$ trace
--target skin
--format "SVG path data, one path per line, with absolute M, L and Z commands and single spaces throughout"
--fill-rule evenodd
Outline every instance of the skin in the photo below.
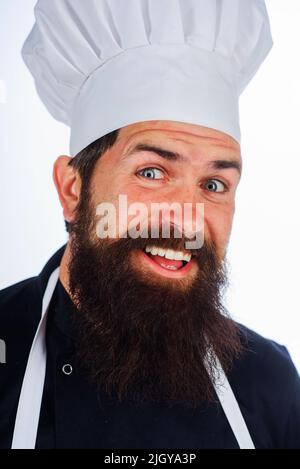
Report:
M 212 161 L 218 159 L 234 161 L 242 165 L 240 144 L 230 136 L 219 131 L 198 125 L 172 121 L 147 121 L 127 126 L 121 129 L 117 142 L 97 162 L 91 181 L 92 199 L 94 206 L 104 201 L 116 203 L 119 193 L 128 195 L 128 204 L 135 202 L 143 202 L 150 208 L 150 202 L 205 203 L 205 237 L 214 240 L 219 257 L 224 258 L 229 240 L 235 208 L 235 196 L 241 173 L 235 168 L 212 169 L 209 165 Z M 53 176 L 65 219 L 71 222 L 74 218 L 74 213 L 80 197 L 81 182 L 78 172 L 68 165 L 71 158 L 67 156 L 59 156 L 54 165 Z M 178 152 L 184 156 L 185 161 L 169 161 L 153 153 L 139 152 L 126 157 L 131 146 L 145 141 L 168 150 Z M 68 292 L 68 266 L 70 258 L 70 250 L 68 244 L 60 265 L 60 279 Z M 147 168 L 156 168 L 160 171 L 155 171 L 155 179 L 147 179 L 141 171 Z M 138 263 L 143 262 L 143 268 L 151 270 L 152 274 L 161 275 L 140 257 L 136 267 L 140 268 Z M 206 183 L 212 180 L 219 180 L 217 192 L 210 190 Z M 195 212 L 192 211 L 192 222 L 195 227 Z M 192 276 L 192 269 L 186 274 Z

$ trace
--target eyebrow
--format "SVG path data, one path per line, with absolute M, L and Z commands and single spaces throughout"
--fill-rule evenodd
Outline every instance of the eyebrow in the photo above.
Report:
M 170 161 L 182 162 L 186 162 L 189 160 L 180 153 L 164 149 L 151 144 L 142 143 L 138 143 L 127 153 L 126 153 L 125 157 L 129 157 L 135 153 L 144 151 L 154 153 L 163 158 Z M 209 166 L 213 169 L 217 169 L 221 170 L 228 169 L 236 169 L 241 176 L 242 166 L 240 162 L 232 159 L 219 159 L 209 162 Z
M 139 143 L 132 148 L 129 153 L 126 154 L 126 157 L 130 156 L 135 153 L 137 152 L 141 152 L 142 151 L 155 153 L 159 156 L 167 160 L 174 161 L 181 161 L 186 162 L 187 160 L 185 157 L 177 152 L 166 150 L 151 144 Z
M 240 176 L 242 172 L 242 167 L 241 163 L 235 160 L 225 160 L 219 159 L 221 160 L 215 160 L 209 163 L 209 167 L 210 165 L 212 168 L 217 170 L 218 169 L 222 170 L 225 169 L 236 169 L 238 172 Z

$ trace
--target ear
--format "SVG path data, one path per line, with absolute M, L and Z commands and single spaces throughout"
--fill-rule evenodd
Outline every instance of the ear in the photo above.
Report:
M 64 217 L 67 222 L 72 222 L 74 218 L 74 212 L 79 202 L 80 196 L 81 182 L 80 177 L 77 171 L 71 166 L 69 166 L 69 162 L 73 159 L 71 157 L 65 156 L 61 156 L 57 158 L 54 164 L 53 171 L 53 178 L 63 210 Z

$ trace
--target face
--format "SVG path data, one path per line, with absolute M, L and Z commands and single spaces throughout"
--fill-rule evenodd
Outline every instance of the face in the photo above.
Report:
M 226 284 L 225 252 L 231 230 L 235 192 L 239 181 L 241 164 L 239 145 L 231 138 L 217 131 L 197 126 L 174 122 L 153 121 L 129 126 L 122 129 L 115 145 L 98 160 L 91 179 L 88 194 L 83 194 L 71 222 L 69 276 L 70 293 L 77 311 L 74 315 L 77 334 L 78 359 L 102 391 L 116 394 L 120 400 L 131 399 L 136 403 L 149 402 L 181 403 L 194 406 L 205 400 L 214 399 L 212 384 L 216 367 L 215 357 L 207 355 L 208 345 L 212 346 L 226 373 L 242 349 L 235 323 L 229 318 L 222 305 L 222 292 Z M 147 222 L 151 223 L 150 203 L 204 203 L 204 245 L 183 262 L 181 255 L 192 254 L 185 248 L 187 219 L 183 225 L 182 238 L 175 238 L 172 224 L 170 238 L 123 238 L 119 235 L 114 239 L 101 239 L 96 236 L 96 207 L 103 202 L 115 204 L 118 213 L 118 194 L 127 195 L 128 204 L 139 202 L 149 208 Z M 196 214 L 192 209 L 188 226 L 196 226 Z M 180 257 L 169 259 L 164 255 L 169 248 Z M 153 251 L 152 246 L 163 251 Z
M 220 258 L 224 257 L 230 234 L 235 202 L 235 193 L 240 177 L 241 160 L 239 144 L 235 140 L 223 133 L 207 128 L 189 124 L 166 121 L 153 121 L 131 125 L 122 129 L 117 142 L 98 162 L 91 181 L 92 199 L 94 206 L 104 201 L 114 203 L 118 215 L 119 210 L 117 201 L 120 193 L 126 195 L 128 204 L 143 203 L 147 209 L 149 226 L 151 222 L 151 203 L 178 203 L 182 207 L 187 203 L 192 204 L 193 209 L 182 221 L 183 236 L 187 226 L 196 227 L 196 204 L 204 204 L 204 230 L 205 238 L 214 242 Z M 141 252 L 135 252 L 131 260 L 136 269 L 163 281 L 176 282 L 177 278 L 188 283 L 197 274 L 197 264 L 192 260 L 183 268 L 175 270 L 176 266 L 160 262 L 161 256 L 146 256 Z M 133 216 L 128 215 L 128 224 L 133 220 Z M 151 244 L 155 247 L 155 238 Z M 155 152 L 156 148 L 163 151 Z M 178 154 L 177 158 L 171 154 Z M 187 254 L 188 250 L 182 252 Z

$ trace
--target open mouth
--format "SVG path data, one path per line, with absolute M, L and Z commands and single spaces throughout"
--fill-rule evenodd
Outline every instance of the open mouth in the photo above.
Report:
M 195 262 L 193 258 L 191 253 L 180 251 L 176 251 L 169 249 L 161 248 L 154 246 L 149 245 L 141 251 L 144 261 L 146 261 L 149 266 L 158 273 L 166 277 L 175 277 L 180 278 L 186 275 L 194 264 Z

